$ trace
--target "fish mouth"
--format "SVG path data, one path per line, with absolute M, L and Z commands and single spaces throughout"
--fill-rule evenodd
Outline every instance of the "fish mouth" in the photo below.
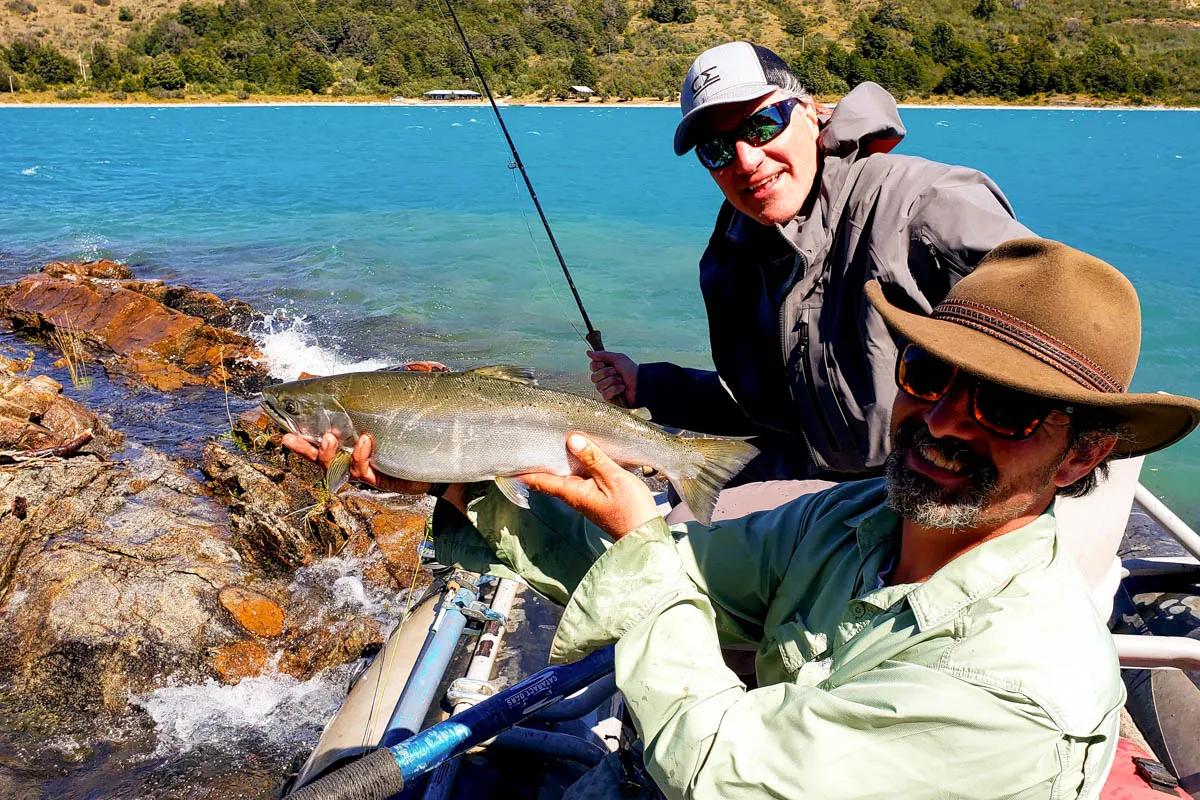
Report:
M 276 408 L 274 399 L 265 393 L 261 395 L 260 402 L 261 407 L 270 419 L 278 425 L 287 431 L 294 434 L 301 435 L 297 429 L 295 423 L 283 412 Z

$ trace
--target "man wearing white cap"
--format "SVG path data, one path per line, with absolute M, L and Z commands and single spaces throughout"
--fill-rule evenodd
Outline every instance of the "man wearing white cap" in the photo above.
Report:
M 622 394 L 628 405 L 648 408 L 658 423 L 701 432 L 753 436 L 762 453 L 735 481 L 819 477 L 839 480 L 880 473 L 886 459 L 896 346 L 879 314 L 867 303 L 861 286 L 872 277 L 903 307 L 928 312 L 996 243 L 1032 234 L 1018 222 L 999 188 L 979 171 L 888 153 L 905 134 L 893 97 L 876 84 L 864 83 L 846 95 L 831 114 L 815 103 L 783 61 L 770 50 L 744 41 L 714 47 L 697 58 L 684 80 L 674 148 L 679 156 L 693 149 L 726 198 L 700 265 L 700 284 L 706 302 L 715 371 L 694 370 L 667 363 L 637 364 L 621 352 L 592 353 L 592 381 L 608 400 Z

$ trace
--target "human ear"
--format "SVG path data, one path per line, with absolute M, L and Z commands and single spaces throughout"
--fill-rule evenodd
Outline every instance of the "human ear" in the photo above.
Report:
M 1079 442 L 1069 450 L 1054 476 L 1054 484 L 1059 487 L 1069 486 L 1088 474 L 1110 454 L 1118 441 L 1115 435 L 1094 438 L 1090 442 L 1085 440 Z

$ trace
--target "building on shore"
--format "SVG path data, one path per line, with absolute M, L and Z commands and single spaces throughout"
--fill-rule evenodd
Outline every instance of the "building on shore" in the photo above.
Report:
M 481 97 L 480 93 L 470 90 L 437 89 L 424 92 L 424 98 L 431 100 L 444 100 L 477 99 Z

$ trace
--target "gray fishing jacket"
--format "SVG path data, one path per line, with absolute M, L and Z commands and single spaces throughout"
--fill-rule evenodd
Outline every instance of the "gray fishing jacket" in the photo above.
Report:
M 850 475 L 877 472 L 886 457 L 897 347 L 883 321 L 864 296 L 864 283 L 878 278 L 892 302 L 925 314 L 994 246 L 1009 239 L 1034 235 L 1014 219 L 1012 208 L 996 184 L 977 170 L 888 153 L 905 134 L 894 100 L 881 86 L 865 82 L 846 95 L 823 123 L 818 142 L 822 156 L 819 193 L 808 216 L 775 226 L 762 226 L 724 202 L 700 266 L 700 284 L 707 309 L 714 373 L 665 363 L 641 364 L 637 378 L 637 404 L 648 408 L 658 423 L 708 433 L 760 436 L 798 443 L 801 433 L 817 470 Z M 757 477 L 802 477 L 781 466 Z

